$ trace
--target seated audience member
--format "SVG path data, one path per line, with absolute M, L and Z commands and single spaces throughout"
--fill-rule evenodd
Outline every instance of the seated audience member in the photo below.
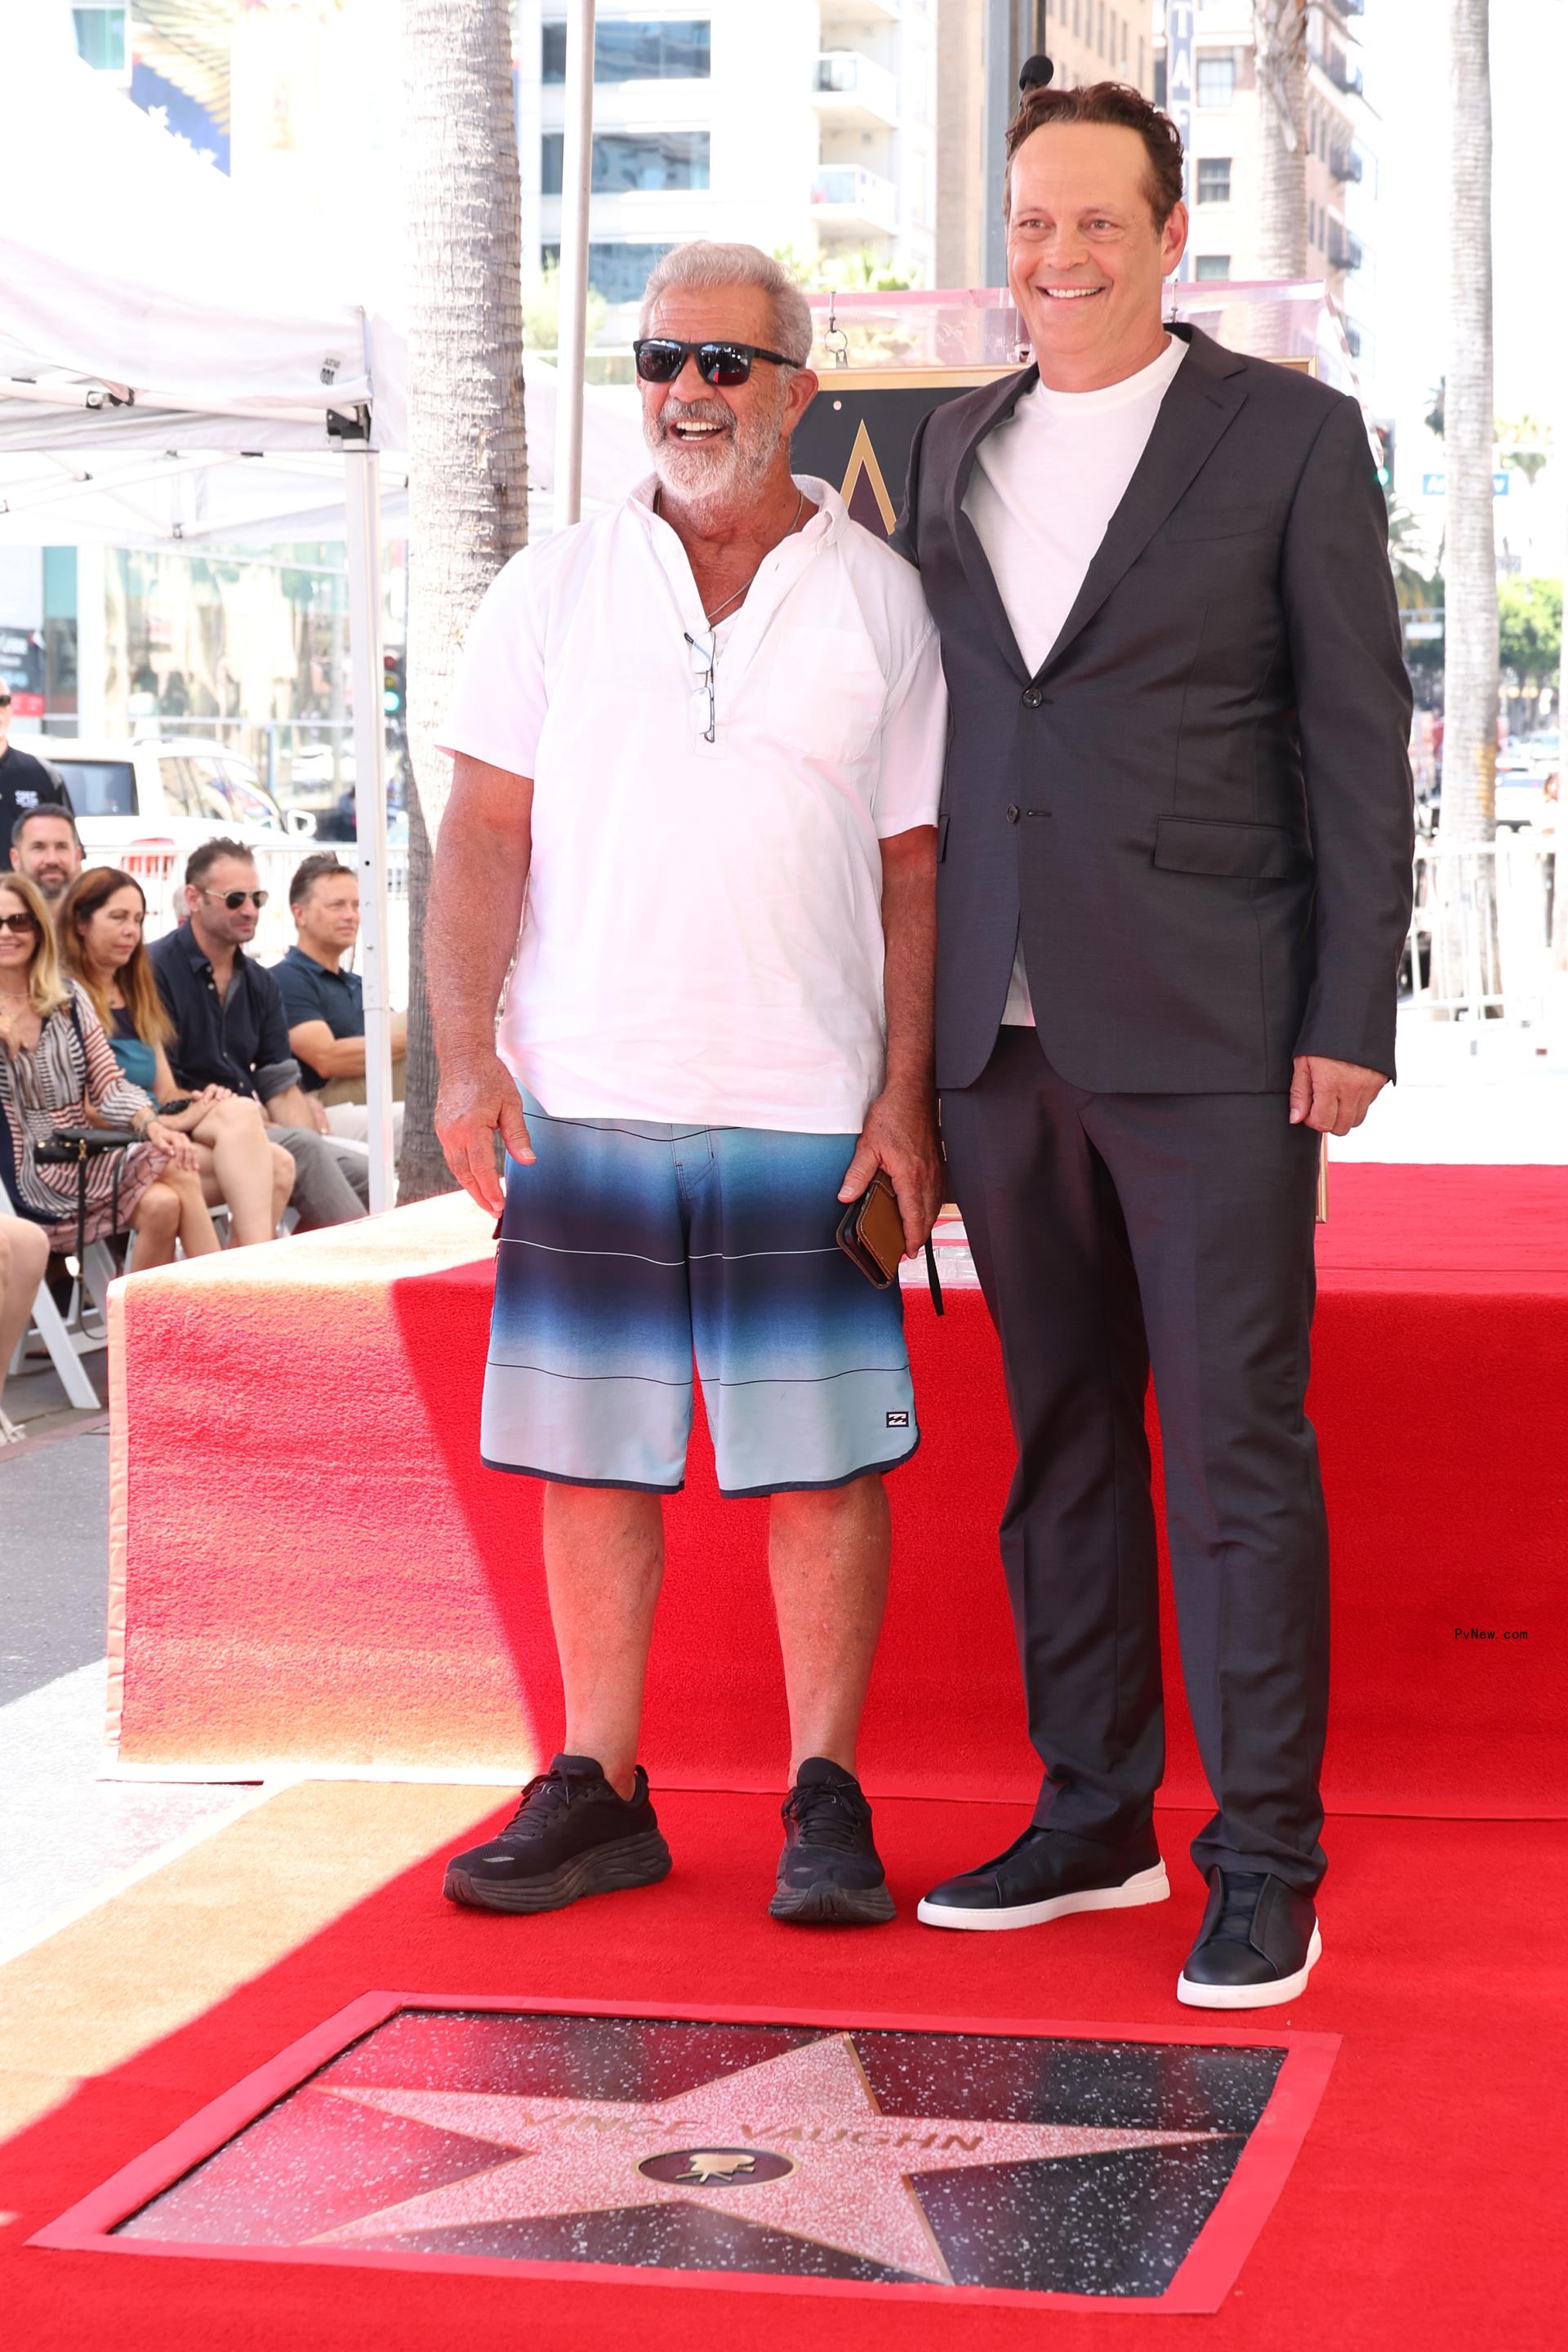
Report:
M 271 1238 L 294 1185 L 295 1164 L 285 1148 L 268 1139 L 258 1103 L 223 1086 L 205 1086 L 176 1109 L 177 1088 L 165 1051 L 173 1032 L 142 939 L 146 900 L 135 878 L 112 867 L 89 869 L 69 887 L 57 913 L 61 963 L 89 997 L 125 1077 L 157 1101 L 163 1126 L 190 1138 L 197 1154 L 203 1193 L 209 1206 L 227 1205 L 234 1244 L 251 1245 Z
M 41 895 L 26 877 L 16 873 L 0 877 L 0 1117 L 18 1204 L 49 1223 L 49 1247 L 61 1254 L 76 1250 L 79 1237 L 79 1167 L 38 1162 L 37 1152 L 58 1129 L 95 1125 L 130 1128 L 138 1139 L 127 1149 L 99 1154 L 87 1162 L 87 1213 L 79 1236 L 89 1243 L 127 1229 L 136 1234 L 136 1270 L 171 1262 L 177 1240 L 187 1256 L 209 1254 L 220 1246 L 202 1196 L 195 1147 L 162 1124 L 149 1094 L 125 1080 L 86 991 L 60 971 L 53 925 Z
M 0 1213 L 0 1444 L 16 1441 L 21 1434 L 2 1410 L 5 1384 L 13 1352 L 28 1327 L 35 1297 L 47 1270 L 49 1252 L 47 1229 L 41 1224 Z
M 12 869 L 26 874 L 52 906 L 83 870 L 83 854 L 70 811 L 50 806 L 27 811 L 17 817 L 12 828 L 10 859 Z
M 342 958 L 354 948 L 360 928 L 359 878 L 330 851 L 306 857 L 289 885 L 289 907 L 298 935 L 296 945 L 273 968 L 288 1016 L 289 1046 L 300 1065 L 302 1088 L 320 1101 L 333 1136 L 361 1143 L 368 1139 L 363 983 L 358 974 L 342 970 Z M 406 1013 L 397 1013 L 391 1016 L 394 1093 L 400 1096 L 406 1045 Z M 403 1107 L 400 1099 L 394 1104 L 394 1142 L 400 1149 Z
M 208 1086 L 221 1086 L 261 1104 L 268 1139 L 288 1150 L 297 1169 L 292 1201 L 301 1230 L 334 1224 L 363 1216 L 369 1203 L 367 1155 L 334 1141 L 300 1086 L 300 1067 L 289 1050 L 287 1022 L 277 982 L 266 968 L 244 953 L 266 901 L 251 852 L 239 841 L 220 837 L 198 846 L 185 867 L 185 923 L 156 941 L 149 951 L 161 997 L 174 1029 L 167 1055 L 181 1090 L 193 1094 Z

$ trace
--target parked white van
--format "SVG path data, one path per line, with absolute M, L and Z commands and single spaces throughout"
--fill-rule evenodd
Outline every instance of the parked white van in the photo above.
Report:
M 181 863 L 200 843 L 221 832 L 262 848 L 314 836 L 315 816 L 303 810 L 283 811 L 266 791 L 253 765 L 217 741 L 195 740 L 100 740 L 47 736 L 28 746 L 61 773 L 68 792 L 88 864 L 123 863 L 132 851 L 163 850 Z

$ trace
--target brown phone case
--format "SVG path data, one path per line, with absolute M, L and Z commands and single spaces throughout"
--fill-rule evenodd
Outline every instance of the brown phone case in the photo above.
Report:
M 903 1223 L 894 1189 L 885 1171 L 879 1169 L 865 1192 L 847 1209 L 836 1233 L 838 1244 L 876 1288 L 886 1288 L 897 1281 L 904 1249 Z

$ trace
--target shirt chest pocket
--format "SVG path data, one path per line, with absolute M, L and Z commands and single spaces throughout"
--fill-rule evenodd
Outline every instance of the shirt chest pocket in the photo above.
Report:
M 880 725 L 886 696 L 885 681 L 869 643 L 853 633 L 796 625 L 784 632 L 763 650 L 767 683 L 758 704 L 768 736 L 810 758 L 847 767 L 860 762 L 871 748 Z M 722 692 L 722 656 L 718 680 Z

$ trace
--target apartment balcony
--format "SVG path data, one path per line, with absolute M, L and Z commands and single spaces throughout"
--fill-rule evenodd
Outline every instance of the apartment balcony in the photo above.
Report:
M 1359 270 L 1363 264 L 1363 253 L 1361 242 L 1337 221 L 1331 220 L 1329 226 L 1328 260 L 1331 269 L 1351 272 Z
M 898 225 L 897 192 L 891 180 L 858 166 L 824 165 L 818 168 L 811 184 L 811 218 L 819 231 L 855 236 L 896 235 Z
M 863 131 L 883 131 L 896 126 L 899 119 L 898 85 L 894 76 L 873 60 L 851 49 L 831 49 L 816 59 L 814 86 L 815 104 L 824 123 Z
M 1365 0 L 1322 0 L 1322 5 L 1331 12 L 1343 18 L 1364 16 Z
M 1331 151 L 1330 166 L 1333 178 L 1342 184 L 1360 184 L 1363 176 L 1363 159 L 1358 151 L 1348 147 L 1337 147 Z
M 1342 52 L 1333 51 L 1322 62 L 1323 68 L 1331 83 L 1342 93 L 1352 96 L 1363 95 L 1363 77 L 1360 66 L 1352 64 Z

